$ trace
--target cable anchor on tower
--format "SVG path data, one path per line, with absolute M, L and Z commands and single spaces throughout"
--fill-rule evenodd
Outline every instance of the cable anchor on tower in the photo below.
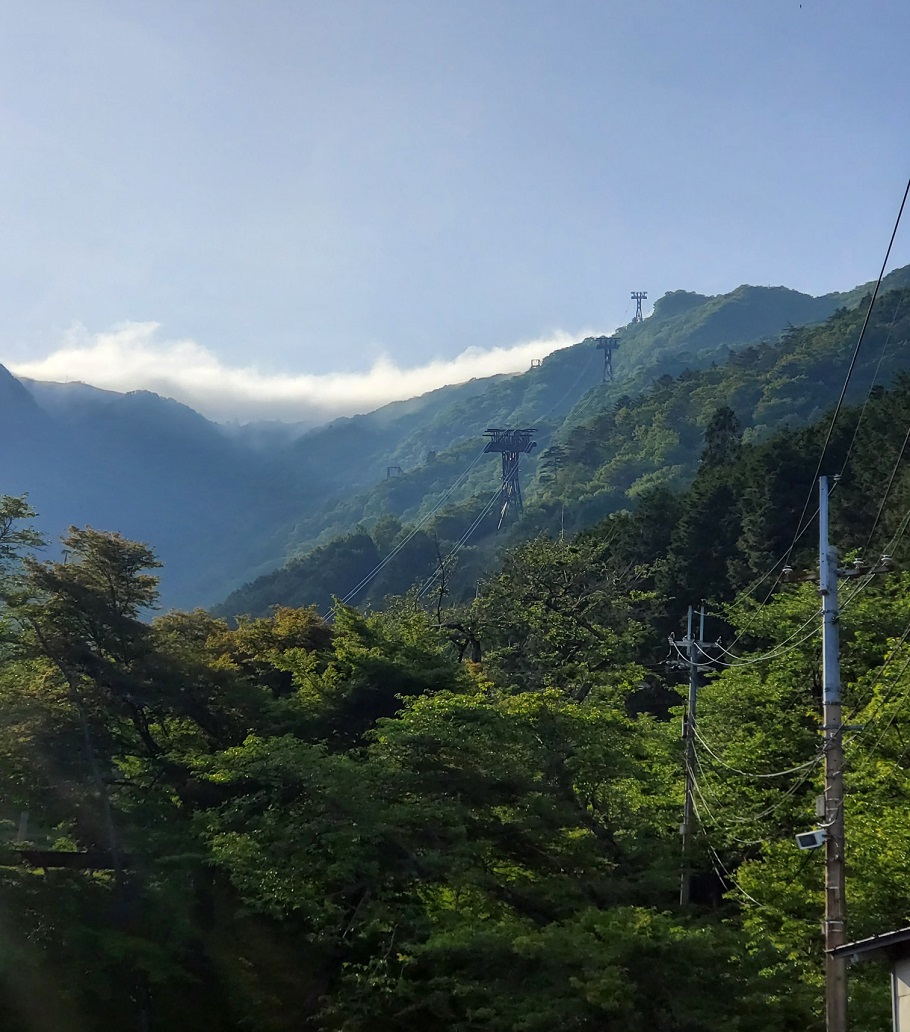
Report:
M 583 345 L 594 345 L 596 349 L 604 351 L 604 363 L 602 383 L 612 382 L 614 378 L 613 362 L 612 360 L 613 354 L 619 347 L 621 338 L 616 335 L 610 336 L 586 337 L 582 342 Z
M 535 428 L 516 429 L 488 428 L 483 435 L 491 439 L 483 451 L 490 453 L 497 452 L 502 454 L 502 470 L 501 507 L 497 529 L 501 528 L 507 514 L 512 507 L 521 512 L 523 506 L 519 476 L 520 460 L 522 454 L 530 453 L 538 444 L 532 438 L 536 432 Z

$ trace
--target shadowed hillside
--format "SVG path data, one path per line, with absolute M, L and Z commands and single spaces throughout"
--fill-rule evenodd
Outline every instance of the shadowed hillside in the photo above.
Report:
M 163 605 L 209 604 L 245 581 L 386 516 L 407 525 L 434 512 L 438 524 L 457 540 L 489 498 L 499 478 L 495 456 L 476 461 L 486 426 L 536 426 L 540 449 L 526 461 L 524 474 L 543 507 L 565 504 L 564 492 L 547 486 L 542 464 L 553 465 L 552 446 L 578 451 L 582 440 L 625 399 L 647 396 L 653 382 L 726 362 L 729 354 L 790 332 L 792 325 L 822 321 L 840 307 L 859 304 L 867 288 L 815 298 L 785 288 L 745 287 L 712 298 L 677 290 L 658 300 L 651 317 L 618 330 L 623 340 L 615 361 L 616 382 L 601 385 L 601 354 L 589 345 L 577 344 L 546 356 L 539 368 L 447 387 L 308 431 L 280 425 L 219 426 L 178 403 L 147 392 L 119 394 L 79 384 L 24 383 L 0 370 L 0 429 L 9 445 L 0 454 L 0 483 L 7 493 L 27 493 L 40 515 L 39 527 L 53 539 L 71 523 L 85 523 L 156 543 L 165 562 Z M 662 463 L 672 472 L 659 475 L 685 479 L 686 462 L 664 447 L 636 459 L 636 444 L 626 444 L 623 475 L 613 469 L 572 502 L 572 520 L 594 518 L 622 502 L 637 480 Z M 756 426 L 778 426 L 788 404 L 780 392 L 755 411 Z M 889 286 L 906 282 L 910 270 L 898 270 L 885 281 Z M 388 467 L 400 467 L 403 475 L 386 479 Z M 678 448 L 686 450 L 686 431 L 682 429 Z M 774 375 L 787 379 L 784 366 Z

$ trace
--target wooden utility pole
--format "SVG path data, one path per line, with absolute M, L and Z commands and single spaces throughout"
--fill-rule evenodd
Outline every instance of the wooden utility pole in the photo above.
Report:
M 839 652 L 839 625 L 837 552 L 829 543 L 829 490 L 828 477 L 819 478 L 819 591 L 822 599 L 823 685 L 823 721 L 825 768 L 825 906 L 826 1032 L 847 1032 L 846 958 L 833 952 L 846 942 L 844 783 L 844 754 Z

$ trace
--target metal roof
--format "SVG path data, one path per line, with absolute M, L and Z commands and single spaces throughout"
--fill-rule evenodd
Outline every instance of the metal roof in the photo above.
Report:
M 870 959 L 872 955 L 882 952 L 893 953 L 899 953 L 910 952 L 910 926 L 897 930 L 873 936 L 837 947 L 829 951 L 832 955 L 857 960 Z

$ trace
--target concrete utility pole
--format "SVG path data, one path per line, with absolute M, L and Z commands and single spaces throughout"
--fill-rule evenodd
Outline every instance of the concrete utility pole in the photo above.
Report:
M 845 884 L 844 765 L 843 732 L 839 652 L 839 621 L 837 552 L 829 543 L 829 490 L 828 477 L 819 478 L 819 592 L 822 598 L 823 684 L 823 719 L 825 770 L 825 900 L 826 1032 L 847 1032 L 846 958 L 832 952 L 845 943 L 846 907 Z
M 704 630 L 705 616 L 704 605 L 700 610 L 699 633 L 697 642 L 693 635 L 694 610 L 690 605 L 688 613 L 687 638 L 681 644 L 687 647 L 687 664 L 689 671 L 689 689 L 686 713 L 683 724 L 683 738 L 685 745 L 686 782 L 683 821 L 681 827 L 683 861 L 680 882 L 680 905 L 686 905 L 690 902 L 691 879 L 691 848 L 693 828 L 695 780 L 694 776 L 695 758 L 695 737 L 700 661 L 704 656 Z

